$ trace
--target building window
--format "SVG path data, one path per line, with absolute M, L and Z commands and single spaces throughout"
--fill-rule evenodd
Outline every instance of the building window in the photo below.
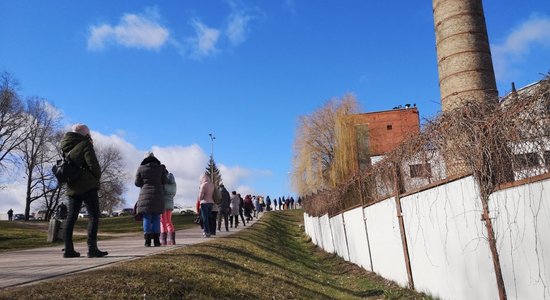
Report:
M 387 125 L 387 130 L 392 130 L 392 125 Z
M 432 176 L 431 170 L 431 166 L 428 162 L 427 164 L 419 164 L 409 165 L 410 169 L 410 174 L 411 178 L 428 178 Z
M 536 153 L 526 153 L 524 154 L 519 154 L 515 155 L 515 159 L 518 169 L 527 169 L 539 166 L 539 155 Z M 546 157 L 546 152 L 545 155 Z

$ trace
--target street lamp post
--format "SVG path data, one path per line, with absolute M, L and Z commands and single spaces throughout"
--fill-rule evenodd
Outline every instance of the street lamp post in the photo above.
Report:
M 215 136 L 214 137 L 212 133 L 209 133 L 209 134 L 211 141 L 211 159 L 210 172 L 211 182 L 214 182 L 214 178 L 213 161 L 213 148 Z
M 214 137 L 212 133 L 209 133 L 209 134 L 211 141 L 211 156 L 213 159 L 213 147 L 215 136 Z

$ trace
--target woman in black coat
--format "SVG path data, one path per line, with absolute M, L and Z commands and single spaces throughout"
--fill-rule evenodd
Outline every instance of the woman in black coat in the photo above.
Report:
M 143 218 L 143 225 L 145 244 L 147 247 L 151 246 L 151 240 L 153 239 L 155 247 L 160 246 L 160 216 L 164 211 L 164 190 L 163 185 L 165 184 L 167 172 L 166 169 L 154 155 L 152 152 L 148 152 L 138 168 L 135 180 L 135 185 L 141 188 L 136 207 L 136 214 L 142 214 Z

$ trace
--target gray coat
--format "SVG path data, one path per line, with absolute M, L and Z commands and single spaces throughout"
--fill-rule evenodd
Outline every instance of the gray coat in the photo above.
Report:
M 146 157 L 138 168 L 135 180 L 135 185 L 141 188 L 140 191 L 137 204 L 137 213 L 154 214 L 162 214 L 164 211 L 164 185 L 166 182 L 166 170 L 155 157 Z
M 175 179 L 172 173 L 168 173 L 166 182 L 164 185 L 164 200 L 165 210 L 173 210 L 174 208 L 174 198 L 176 194 L 177 190 L 177 186 L 175 180 Z

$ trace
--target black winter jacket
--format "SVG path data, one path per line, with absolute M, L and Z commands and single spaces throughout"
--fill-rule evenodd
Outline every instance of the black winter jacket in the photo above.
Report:
M 166 168 L 160 164 L 160 161 L 154 157 L 146 157 L 138 168 L 135 180 L 135 185 L 141 188 L 137 204 L 137 213 L 154 214 L 162 214 L 164 211 L 164 188 L 163 186 L 166 182 Z
M 74 196 L 83 194 L 93 189 L 99 190 L 100 186 L 101 169 L 92 144 L 89 138 L 78 133 L 68 132 L 63 138 L 60 145 L 64 155 L 70 152 L 69 158 L 79 166 L 83 167 L 84 171 L 82 176 L 73 182 L 67 184 L 67 196 Z

